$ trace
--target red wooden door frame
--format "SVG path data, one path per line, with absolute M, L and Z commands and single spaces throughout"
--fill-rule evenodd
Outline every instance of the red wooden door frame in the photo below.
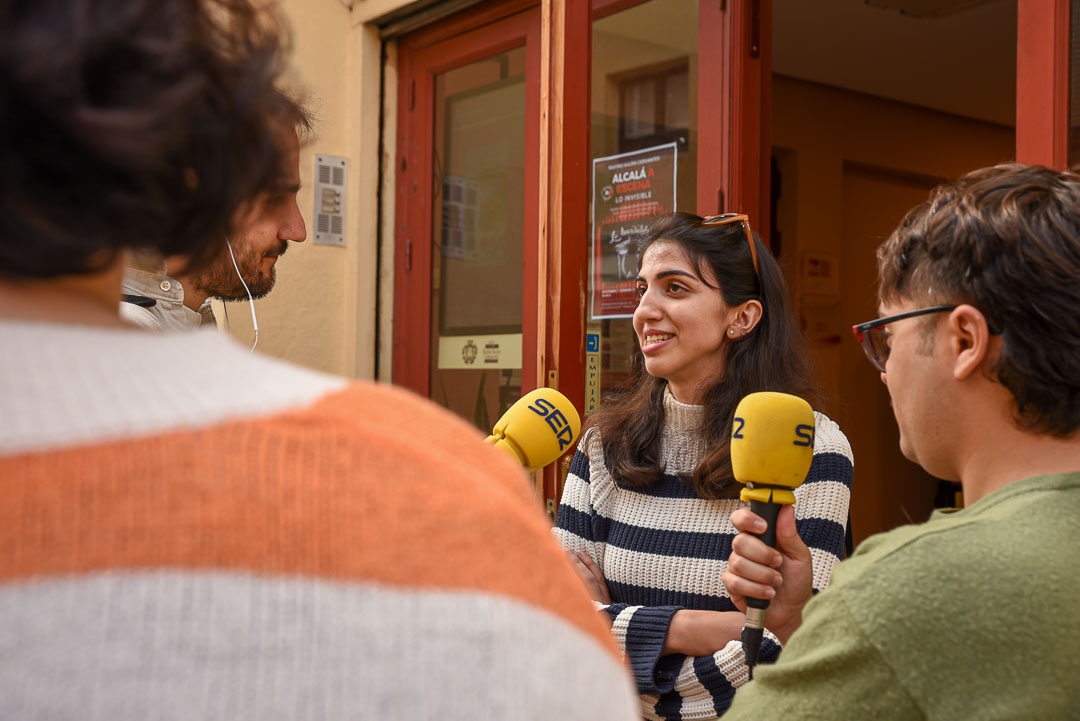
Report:
M 721 3 L 701 2 L 699 8 L 700 35 L 715 41 L 699 43 L 701 77 L 717 78 L 716 88 L 699 87 L 698 110 L 699 148 L 697 187 L 698 191 L 697 213 L 704 215 L 725 212 L 739 212 L 748 214 L 753 226 L 767 243 L 769 229 L 769 160 L 770 156 L 769 107 L 771 80 L 771 0 L 731 0 Z M 705 129 L 719 125 L 717 133 L 706 133 Z
M 394 296 L 392 381 L 425 396 L 429 396 L 431 352 L 430 346 L 432 254 L 432 214 L 434 83 L 437 74 L 517 47 L 526 46 L 526 129 L 523 296 L 523 359 L 537 356 L 537 244 L 538 210 L 536 201 L 539 118 L 539 14 L 526 3 L 519 2 L 484 8 L 411 35 L 402 41 L 399 52 L 397 175 L 395 203 Z M 535 369 L 526 362 L 522 370 L 522 390 L 536 388 Z
M 539 213 L 541 220 L 538 270 L 542 277 L 538 286 L 537 309 L 542 315 L 536 371 L 538 384 L 558 388 L 580 412 L 584 407 L 585 377 L 586 298 L 589 279 L 588 242 L 590 175 L 589 151 L 591 63 L 591 37 L 590 0 L 544 0 L 541 7 L 542 25 L 541 140 Z M 554 516 L 560 496 L 565 469 L 552 465 L 543 470 L 540 491 L 547 510 Z
M 1019 0 L 1017 10 L 1016 160 L 1020 162 L 1064 169 L 1068 164 L 1070 0 Z
M 523 393 L 541 385 L 557 386 L 579 409 L 584 408 L 585 330 L 588 271 L 588 194 L 590 185 L 589 132 L 590 53 L 592 20 L 638 4 L 639 0 L 519 0 L 486 4 L 403 38 L 399 48 L 397 184 L 395 209 L 393 381 L 427 397 L 430 379 L 430 326 L 432 135 L 434 76 L 440 72 L 525 43 L 529 49 L 527 83 L 525 263 L 523 279 Z M 768 238 L 769 133 L 767 128 L 771 42 L 771 0 L 700 1 L 699 12 L 700 85 L 698 96 L 699 147 L 696 210 L 703 215 L 733 208 L 748 212 L 763 238 Z M 557 500 L 558 492 L 552 468 L 544 477 L 544 496 Z M 719 79 L 708 88 L 704 78 Z

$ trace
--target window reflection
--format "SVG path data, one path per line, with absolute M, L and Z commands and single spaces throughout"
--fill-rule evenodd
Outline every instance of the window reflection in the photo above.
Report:
M 674 144 L 676 149 L 675 197 L 678 203 L 692 209 L 696 195 L 697 147 L 698 7 L 698 0 L 652 0 L 609 14 L 595 2 L 592 37 L 591 100 L 592 118 L 590 156 L 592 160 Z M 602 396 L 625 381 L 639 355 L 630 317 L 596 317 L 590 312 L 588 330 L 591 350 L 586 363 L 586 414 L 594 412 Z

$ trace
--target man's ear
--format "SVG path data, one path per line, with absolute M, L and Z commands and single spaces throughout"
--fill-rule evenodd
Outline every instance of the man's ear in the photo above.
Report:
M 948 320 L 950 332 L 949 340 L 954 359 L 954 377 L 961 380 L 982 367 L 984 363 L 992 354 L 991 350 L 992 338 L 985 316 L 976 307 L 966 304 L 961 304 L 950 313 Z
M 760 321 L 763 315 L 763 308 L 759 300 L 750 299 L 732 309 L 731 321 L 728 326 L 734 333 L 734 337 L 740 337 L 749 334 L 756 326 Z

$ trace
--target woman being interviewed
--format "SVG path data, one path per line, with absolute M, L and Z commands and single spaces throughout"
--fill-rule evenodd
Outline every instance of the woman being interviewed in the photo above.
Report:
M 807 345 L 794 320 L 780 268 L 771 254 L 755 240 L 745 216 L 729 215 L 706 219 L 682 212 L 663 217 L 652 228 L 636 279 L 640 301 L 632 320 L 642 359 L 627 386 L 591 418 L 574 457 L 563 493 L 554 531 L 613 625 L 613 633 L 631 662 L 646 719 L 710 718 L 721 715 L 748 674 L 740 639 L 744 616 L 733 604 L 721 580 L 735 533 L 728 516 L 743 504 L 738 497 L 742 486 L 732 476 L 729 448 L 734 410 L 744 395 L 759 391 L 780 391 L 815 401 Z M 815 592 L 824 587 L 843 552 L 853 467 L 849 443 L 834 421 L 816 412 L 814 459 L 806 481 L 795 491 L 798 532 L 813 551 Z M 759 661 L 773 661 L 780 649 L 775 636 L 767 632 Z

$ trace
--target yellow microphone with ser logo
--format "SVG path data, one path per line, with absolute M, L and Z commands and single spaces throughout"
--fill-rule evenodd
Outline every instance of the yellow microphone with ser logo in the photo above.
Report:
M 534 471 L 555 461 L 574 445 L 580 433 L 581 423 L 579 414 L 568 398 L 555 389 L 541 386 L 522 397 L 507 410 L 495 425 L 491 434 L 486 440 L 510 454 L 529 471 Z

